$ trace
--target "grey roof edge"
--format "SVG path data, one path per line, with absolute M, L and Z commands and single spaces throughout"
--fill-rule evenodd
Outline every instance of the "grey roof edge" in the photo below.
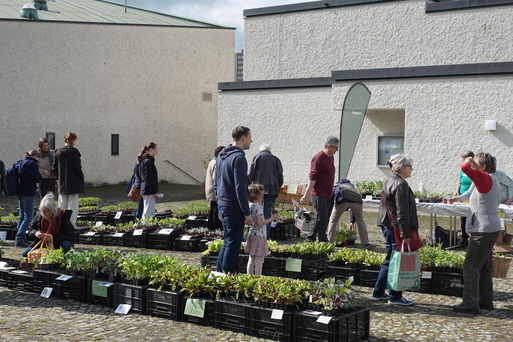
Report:
M 513 62 L 498 62 L 494 63 L 482 63 L 468 64 L 425 66 L 393 68 L 368 69 L 350 70 L 332 71 L 332 77 L 286 79 L 233 82 L 224 82 L 218 83 L 218 90 L 223 91 L 236 91 L 301 88 L 329 87 L 335 82 L 374 80 L 406 79 L 415 78 L 432 78 L 455 77 L 497 75 L 504 75 L 513 74 Z
M 331 87 L 331 77 L 321 77 L 317 78 L 309 78 L 289 79 L 267 80 L 252 81 L 232 82 L 224 82 L 218 83 L 218 90 L 225 91 L 270 89 L 291 88 L 301 88 L 324 87 Z
M 221 25 L 205 22 L 200 21 L 183 17 L 181 17 L 169 14 L 151 10 L 146 9 L 138 7 L 132 6 L 127 5 L 126 7 L 135 9 L 156 14 L 165 16 L 179 19 L 189 21 L 189 22 L 201 24 L 206 25 L 210 25 L 218 28 L 227 29 L 236 29 L 233 27 L 223 26 Z M 125 7 L 125 5 L 123 4 L 113 2 L 105 0 L 96 0 L 98 1 L 114 5 Z M 172 26 L 170 25 L 151 25 L 153 26 Z M 137 24 L 131 24 L 134 25 L 139 25 Z M 151 24 L 144 24 L 146 25 L 150 25 Z
M 168 25 L 170 24 L 153 24 L 131 23 L 103 22 L 92 22 L 76 21 L 50 20 L 40 19 L 36 20 L 24 18 L 2 18 L 1 21 L 18 21 L 22 22 L 43 23 L 62 23 L 73 24 L 96 25 L 113 25 L 132 26 L 155 27 L 168 27 L 185 28 L 208 29 L 229 29 L 234 30 L 237 28 L 223 27 L 199 26 Z
M 455 10 L 459 10 L 476 8 L 494 6 L 513 5 L 513 0 L 461 0 L 457 1 L 452 1 L 430 2 L 426 2 L 425 12 L 433 12 Z
M 365 80 L 388 79 L 415 78 L 438 77 L 472 76 L 487 75 L 513 74 L 513 62 L 496 62 L 494 63 L 484 63 L 466 64 L 448 65 L 426 66 L 407 67 L 395 68 L 369 69 L 332 71 L 332 76 L 331 78 L 333 82 L 340 81 Z
M 248 9 L 243 11 L 243 16 L 248 17 L 277 14 L 288 13 L 293 12 L 315 10 L 326 9 L 331 7 L 352 6 L 357 5 L 361 5 L 373 3 L 389 2 L 396 1 L 406 1 L 404 0 L 325 0 L 321 1 L 317 1 L 275 6 L 260 8 Z

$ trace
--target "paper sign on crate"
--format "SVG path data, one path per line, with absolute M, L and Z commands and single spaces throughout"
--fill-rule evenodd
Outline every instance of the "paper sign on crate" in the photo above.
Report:
M 115 311 L 116 314 L 128 314 L 129 310 L 131 309 L 131 305 L 129 304 L 119 304 Z
M 204 318 L 204 315 L 206 303 L 204 300 L 193 298 L 188 298 L 185 305 L 184 314 L 201 318 Z

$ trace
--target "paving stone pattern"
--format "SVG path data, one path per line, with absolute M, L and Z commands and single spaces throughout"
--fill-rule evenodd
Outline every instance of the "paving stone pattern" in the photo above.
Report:
M 122 315 L 114 314 L 115 309 L 82 303 L 71 300 L 47 299 L 33 293 L 13 291 L 0 286 L 0 341 L 269 341 L 237 333 L 159 318 L 134 314 Z M 369 300 L 372 288 L 355 286 L 361 304 L 370 308 L 371 312 L 370 341 L 513 341 L 511 326 L 513 319 L 513 271 L 509 271 L 507 279 L 494 279 L 494 299 L 495 311 L 482 311 L 480 315 L 458 314 L 452 311 L 451 306 L 460 303 L 461 299 L 456 297 L 410 292 L 404 292 L 405 297 L 415 300 L 415 305 L 410 307 L 390 306 L 384 302 L 375 303 Z M 139 250 L 143 252 L 171 254 L 189 265 L 200 266 L 201 260 L 199 253 L 169 251 Z M 384 252 L 383 240 L 380 231 L 374 224 L 369 224 L 369 235 L 373 250 Z M 4 257 L 17 258 L 22 249 L 13 247 L 12 240 L 3 243 Z M 303 237 L 282 242 L 290 244 L 303 240 Z M 95 246 L 77 245 L 77 249 L 82 250 Z M 369 218 L 368 223 L 374 223 L 375 218 Z M 362 248 L 357 242 L 352 248 Z

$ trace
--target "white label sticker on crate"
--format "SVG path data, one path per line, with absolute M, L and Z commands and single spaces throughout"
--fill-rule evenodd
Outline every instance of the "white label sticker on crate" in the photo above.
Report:
M 120 211 L 118 211 L 115 216 L 114 219 L 120 219 L 122 215 L 122 212 Z
M 186 219 L 189 220 L 196 220 L 197 217 L 195 216 L 190 216 Z
M 192 237 L 192 235 L 183 235 L 181 238 L 181 240 L 190 240 Z
M 129 304 L 119 304 L 115 311 L 116 314 L 128 314 L 129 310 L 131 309 L 131 305 Z
M 62 275 L 57 278 L 55 279 L 57 280 L 61 280 L 66 281 L 72 278 L 72 276 L 68 275 Z
M 95 227 L 98 227 L 102 225 L 104 223 L 102 221 L 98 221 L 95 223 Z
M 171 234 L 174 230 L 175 229 L 166 228 L 165 229 L 161 229 L 158 233 L 158 234 L 167 235 Z
M 95 232 L 88 232 L 83 235 L 87 236 L 94 236 L 95 234 Z
M 123 237 L 125 233 L 114 233 L 113 237 Z
M 53 288 L 47 287 L 45 287 L 42 292 L 40 296 L 45 298 L 49 298 L 53 290 Z
M 432 272 L 428 271 L 423 271 L 422 273 L 422 277 L 420 278 L 427 279 L 432 279 Z
M 133 236 L 135 236 L 142 235 L 143 233 L 143 229 L 137 229 L 133 231 Z
M 272 312 L 271 319 L 273 319 L 282 320 L 284 312 L 283 310 L 273 309 Z
M 321 315 L 317 320 L 316 322 L 324 324 L 329 324 L 330 320 L 331 322 L 332 317 L 330 316 L 323 316 Z

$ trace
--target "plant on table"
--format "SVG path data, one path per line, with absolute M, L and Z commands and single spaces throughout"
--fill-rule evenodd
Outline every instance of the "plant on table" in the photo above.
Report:
M 112 205 L 108 205 L 110 206 L 106 206 L 99 208 L 99 211 L 103 214 L 109 214 L 114 213 L 118 211 L 118 206 Z
M 15 215 L 12 213 L 11 213 L 7 216 L 0 217 L 0 222 L 8 225 L 12 225 L 17 224 L 19 217 Z
M 353 230 L 352 232 L 349 228 L 348 228 L 346 224 L 340 224 L 336 231 L 336 233 L 335 242 L 337 246 L 342 246 L 347 240 L 347 242 L 351 241 L 353 242 L 356 240 L 357 232 Z
M 200 254 L 204 255 L 207 255 L 217 253 L 220 251 L 224 243 L 224 240 L 222 239 L 215 239 L 217 240 L 213 240 L 208 243 L 207 244 L 207 250 L 206 250 Z
M 180 229 L 184 229 L 186 220 L 184 219 L 180 219 L 172 217 L 165 217 L 167 218 L 160 219 L 158 222 L 159 226 L 163 228 Z
M 334 278 L 327 278 L 320 282 L 313 282 L 312 299 L 313 304 L 321 305 L 323 310 L 333 310 L 356 309 L 356 301 L 355 294 L 350 287 L 353 281 L 353 276 L 344 281 L 338 280 Z
M 125 201 L 118 203 L 117 208 L 119 211 L 126 212 L 132 212 L 136 210 L 138 206 L 138 203 L 133 201 Z
M 97 197 L 81 197 L 83 198 L 79 198 L 79 207 L 88 206 L 92 206 L 97 207 L 101 199 Z

